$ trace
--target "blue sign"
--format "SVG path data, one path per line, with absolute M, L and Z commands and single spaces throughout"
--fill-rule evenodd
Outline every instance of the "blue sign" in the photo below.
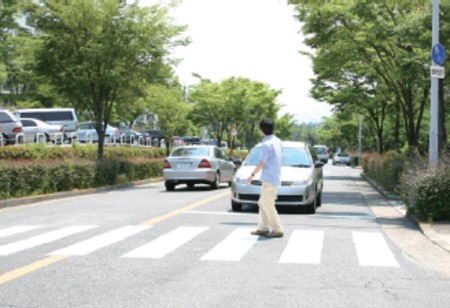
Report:
M 442 65 L 445 59 L 445 51 L 443 46 L 442 45 L 438 43 L 432 47 L 432 58 L 433 62 L 437 65 Z

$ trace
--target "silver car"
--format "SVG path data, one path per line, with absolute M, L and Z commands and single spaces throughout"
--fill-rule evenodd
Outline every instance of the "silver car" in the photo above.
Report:
M 352 165 L 351 164 L 351 157 L 346 153 L 335 153 L 333 157 L 332 162 L 333 165 L 340 164 L 344 164 L 348 166 Z
M 186 184 L 188 188 L 192 188 L 197 184 L 209 184 L 213 189 L 217 189 L 222 182 L 227 182 L 230 186 L 236 168 L 234 164 L 227 156 L 223 150 L 215 146 L 208 146 L 194 145 L 192 146 L 183 146 L 176 148 L 164 162 L 163 169 L 163 174 L 165 185 L 167 191 L 173 191 L 176 185 L 182 184 Z
M 29 143 L 36 142 L 46 142 L 63 143 L 64 139 L 64 125 L 49 124 L 40 120 L 36 119 L 28 118 L 20 118 L 23 126 L 23 132 L 25 136 L 25 141 Z
M 99 138 L 93 122 L 84 122 L 79 124 L 79 128 L 77 134 L 77 139 L 79 143 L 98 143 Z M 115 140 L 114 136 L 119 136 L 119 130 L 116 128 L 108 124 L 105 131 L 105 143 L 109 143 Z
M 19 119 L 11 112 L 2 108 L 0 111 L 0 145 L 4 143 L 5 144 L 14 144 L 17 138 L 19 143 L 23 143 L 23 135 L 19 135 L 23 132 L 23 126 Z
M 322 168 L 324 164 L 317 157 L 307 144 L 302 142 L 282 141 L 282 151 L 283 157 L 281 175 L 281 185 L 277 190 L 276 206 L 297 206 L 305 207 L 308 213 L 315 213 L 316 207 L 321 205 L 321 197 L 323 185 L 323 175 Z M 258 202 L 262 183 L 260 179 L 261 172 L 252 180 L 251 185 L 247 184 L 247 179 L 254 170 L 259 161 L 261 148 L 258 144 L 250 152 L 234 176 L 231 189 L 232 193 L 231 198 L 231 203 L 233 211 L 241 211 L 243 204 L 252 204 L 256 205 Z

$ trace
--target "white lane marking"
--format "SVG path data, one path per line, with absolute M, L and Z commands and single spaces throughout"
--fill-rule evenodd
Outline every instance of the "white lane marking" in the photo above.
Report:
M 280 258 L 279 263 L 290 263 L 313 264 L 320 264 L 321 260 L 322 250 L 323 245 L 324 231 L 306 230 L 294 230 L 294 231 L 289 240 L 289 241 Z
M 208 227 L 180 227 L 166 234 L 159 237 L 151 242 L 132 251 L 122 256 L 123 257 L 142 258 L 146 258 L 157 259 L 163 257 L 172 251 L 186 243 L 191 240 L 196 236 L 208 229 Z
M 239 261 L 244 254 L 255 244 L 259 237 L 257 236 L 252 236 L 250 233 L 252 229 L 244 228 L 239 228 L 234 231 L 223 240 L 222 242 L 217 245 L 200 259 L 201 260 L 229 261 Z
M 86 225 L 84 226 L 75 226 L 63 228 L 36 236 L 31 237 L 27 239 L 23 240 L 0 246 L 0 255 L 8 255 L 34 247 L 55 241 L 74 234 L 78 233 L 97 227 L 97 226 Z
M 360 267 L 361 266 L 378 266 L 395 267 L 399 267 L 399 265 L 393 254 L 389 248 L 382 234 L 381 233 L 367 232 L 352 232 Z
M 251 216 L 255 216 L 255 213 L 240 213 L 232 212 L 214 211 L 197 211 L 191 210 L 193 211 L 188 211 L 184 213 L 187 214 L 200 214 L 213 215 L 238 216 L 244 216 L 246 215 Z
M 375 220 L 376 218 L 375 216 L 371 216 L 366 214 L 348 215 L 340 214 L 323 214 L 317 213 L 313 216 L 316 217 L 329 218 L 348 219 L 360 219 Z
M 43 227 L 41 226 L 13 226 L 15 227 L 11 227 L 0 230 L 0 238 L 9 236 L 37 229 Z
M 68 255 L 72 256 L 77 255 L 86 255 L 92 252 L 124 239 L 135 234 L 150 228 L 151 226 L 147 226 L 138 225 L 134 226 L 127 226 L 123 227 L 104 233 L 81 242 L 75 244 L 52 252 L 47 255 Z

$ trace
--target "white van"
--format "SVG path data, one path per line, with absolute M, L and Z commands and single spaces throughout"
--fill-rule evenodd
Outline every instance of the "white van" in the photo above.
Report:
M 78 122 L 76 114 L 74 108 L 38 108 L 34 109 L 21 109 L 15 110 L 15 113 L 19 119 L 22 118 L 31 118 L 38 119 L 49 124 L 55 124 L 64 126 L 65 139 L 76 138 L 76 134 L 78 127 Z
M 313 149 L 317 156 L 319 160 L 323 162 L 323 163 L 327 163 L 329 158 L 328 147 L 324 145 L 315 145 L 314 144 Z

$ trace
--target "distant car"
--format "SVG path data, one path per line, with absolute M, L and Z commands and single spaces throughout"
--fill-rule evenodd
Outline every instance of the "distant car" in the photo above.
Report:
M 154 146 L 161 146 L 161 143 L 164 138 L 164 131 L 158 130 L 143 130 L 139 132 L 144 136 L 144 138 L 147 145 L 147 138 L 151 138 L 151 144 Z
M 132 129 L 126 129 L 122 130 L 119 130 L 117 134 L 115 136 L 115 143 L 134 144 L 139 144 L 144 145 L 145 143 L 145 139 L 143 134 Z
M 78 121 L 75 109 L 71 108 L 34 108 L 32 109 L 19 109 L 15 110 L 16 116 L 20 119 L 25 118 L 29 118 L 38 119 L 49 124 L 64 125 L 65 140 L 72 140 L 72 138 L 76 136 L 76 134 L 78 127 Z
M 99 140 L 97 131 L 96 130 L 93 122 L 84 122 L 80 123 L 79 128 L 77 134 L 77 138 L 78 142 L 83 143 L 98 143 Z M 108 124 L 106 128 L 105 135 L 105 143 L 111 143 L 113 140 L 114 136 L 118 134 L 119 130 L 116 128 Z
M 193 188 L 197 184 L 208 184 L 214 189 L 219 188 L 220 183 L 226 182 L 230 187 L 235 170 L 235 165 L 226 155 L 224 151 L 215 146 L 197 145 L 191 146 L 181 146 L 177 148 L 164 160 L 163 169 L 163 175 L 167 191 L 173 191 L 176 185 L 182 184 L 186 184 L 188 188 Z
M 0 109 L 0 132 L 1 136 L 0 141 L 5 144 L 14 144 L 16 141 L 16 137 L 20 138 L 21 135 L 17 135 L 23 132 L 23 126 L 19 119 L 11 112 L 5 109 Z M 18 141 L 23 143 L 23 138 Z
M 55 125 L 49 124 L 40 120 L 31 118 L 20 118 L 23 126 L 23 130 L 25 137 L 25 142 L 29 143 L 38 142 L 46 142 L 63 143 L 64 139 L 64 125 Z
M 317 156 L 320 160 L 321 161 L 326 164 L 327 163 L 329 158 L 328 147 L 324 145 L 314 145 L 313 148 L 314 151 Z
M 302 142 L 282 141 L 282 151 L 283 157 L 281 175 L 281 185 L 277 190 L 276 206 L 287 206 L 304 207 L 308 213 L 316 213 L 316 207 L 321 206 L 323 183 L 323 163 L 319 161 L 308 145 Z M 233 211 L 241 211 L 243 204 L 251 204 L 256 205 L 259 200 L 262 182 L 260 180 L 261 173 L 257 174 L 250 184 L 246 183 L 248 178 L 258 164 L 261 150 L 261 144 L 257 144 L 250 152 L 234 176 L 231 189 L 231 205 Z
M 352 165 L 351 164 L 351 157 L 346 153 L 335 153 L 333 157 L 332 162 L 333 165 L 340 164 L 344 164 L 348 166 Z

